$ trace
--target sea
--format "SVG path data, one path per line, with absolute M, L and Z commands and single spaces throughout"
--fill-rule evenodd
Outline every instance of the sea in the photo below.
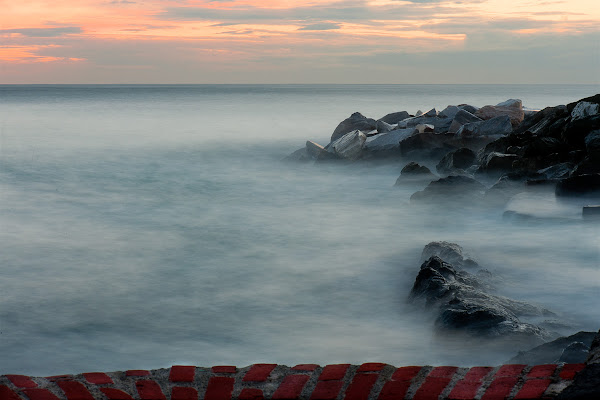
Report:
M 600 92 L 600 85 L 0 85 L 0 374 L 54 375 L 98 371 L 165 368 L 174 365 L 247 365 L 264 362 L 284 365 L 381 362 L 397 365 L 499 365 L 523 349 L 516 345 L 498 346 L 472 339 L 450 340 L 434 330 L 434 315 L 406 302 L 419 269 L 421 250 L 432 240 L 458 243 L 497 279 L 495 293 L 540 305 L 554 312 L 556 334 L 598 330 L 600 318 L 600 225 L 582 223 L 580 203 L 561 203 L 552 196 L 522 197 L 510 206 L 541 217 L 523 220 L 503 218 L 503 210 L 476 209 L 466 202 L 451 212 L 439 206 L 425 212 L 410 205 L 408 198 L 424 184 L 393 186 L 408 158 L 386 163 L 322 164 L 281 162 L 309 139 L 325 146 L 338 123 L 357 111 L 375 119 L 403 109 L 411 113 L 465 103 L 480 106 L 518 97 L 531 110 L 568 103 Z

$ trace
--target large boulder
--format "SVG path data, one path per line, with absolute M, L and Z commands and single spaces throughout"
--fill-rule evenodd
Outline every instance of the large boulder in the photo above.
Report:
M 431 182 L 424 190 L 414 193 L 410 198 L 411 203 L 417 203 L 426 204 L 430 203 L 439 204 L 449 207 L 455 206 L 458 207 L 467 207 L 474 204 L 477 200 L 481 198 L 486 189 L 484 185 L 472 178 L 460 175 L 453 175 Z
M 455 243 L 444 241 L 438 241 L 434 242 L 431 242 L 425 246 L 421 254 L 420 262 L 424 263 L 432 257 L 438 257 L 457 268 L 462 269 L 467 268 L 471 269 L 480 267 L 478 263 L 472 259 L 461 246 Z
M 457 170 L 466 170 L 474 164 L 476 160 L 476 154 L 471 150 L 467 148 L 460 148 L 445 155 L 439 162 L 436 167 L 437 172 L 441 174 L 448 174 L 453 172 Z
M 585 139 L 591 132 L 600 129 L 600 114 L 596 114 L 571 121 L 565 125 L 561 133 L 560 139 L 564 142 L 573 150 L 581 149 L 582 150 L 586 149 Z
M 512 131 L 512 125 L 509 117 L 505 115 L 501 115 L 496 117 L 482 121 L 468 123 L 460 127 L 456 133 L 457 136 L 464 137 L 491 136 L 502 136 L 510 134 Z
M 331 137 L 331 142 L 335 141 L 344 135 L 350 132 L 357 130 L 367 133 L 371 131 L 376 129 L 376 122 L 374 119 L 365 117 L 360 112 L 355 112 L 348 118 L 338 124 L 333 133 Z
M 557 127 L 551 130 L 551 127 L 558 121 L 564 124 L 569 115 L 567 107 L 568 106 L 561 105 L 554 107 L 548 107 L 530 116 L 526 117 L 522 123 L 515 129 L 515 133 L 520 133 L 528 131 L 536 135 L 545 136 L 556 132 L 560 133 L 561 128 Z
M 401 112 L 396 112 L 388 114 L 378 120 L 378 121 L 382 121 L 387 123 L 390 124 L 396 124 L 400 121 L 410 117 L 411 115 L 406 111 L 399 111 Z
M 409 128 L 407 129 L 398 129 L 385 133 L 383 133 L 373 136 L 367 138 L 365 144 L 365 150 L 372 152 L 380 152 L 399 151 L 400 146 L 400 142 L 406 139 L 412 135 L 414 131 L 414 128 Z
M 428 308 L 434 309 L 437 314 L 436 327 L 445 332 L 464 333 L 475 336 L 489 338 L 501 338 L 529 343 L 540 343 L 548 339 L 552 336 L 544 329 L 533 324 L 521 321 L 521 317 L 551 315 L 548 311 L 538 307 L 504 297 L 486 293 L 487 287 L 478 276 L 456 268 L 434 255 L 422 264 L 409 297 L 410 302 L 423 304 Z
M 551 364 L 559 362 L 577 363 L 581 363 L 585 362 L 589 354 L 589 349 L 596 334 L 595 332 L 589 332 L 581 331 L 572 335 L 565 337 L 561 337 L 533 348 L 527 351 L 520 352 L 509 360 L 504 363 L 509 364 L 525 364 L 532 365 Z M 577 355 L 573 353 L 574 348 L 571 348 L 571 353 L 565 352 L 573 343 L 580 343 L 586 348 L 584 353 L 581 352 L 582 345 L 575 345 L 580 349 Z M 570 361 L 560 361 L 563 355 Z
M 474 114 L 479 117 L 485 120 L 491 119 L 500 116 L 506 116 L 510 117 L 510 120 L 513 127 L 517 126 L 524 120 L 524 114 L 521 100 L 515 99 L 510 99 L 501 103 L 500 103 L 495 106 L 487 105 L 477 110 Z
M 450 143 L 453 139 L 453 135 L 438 134 L 429 132 L 422 133 L 417 133 L 410 136 L 400 142 L 400 151 L 402 156 L 409 157 L 413 157 L 432 158 L 439 159 L 449 152 L 456 149 L 456 147 Z
M 573 176 L 562 180 L 556 185 L 556 196 L 600 196 L 600 173 L 588 174 Z
M 549 167 L 539 170 L 538 173 L 544 175 L 546 179 L 551 180 L 559 180 L 567 178 L 570 174 L 573 168 L 574 168 L 574 164 L 567 162 L 561 163 L 553 165 Z
M 355 130 L 344 135 L 328 145 L 328 152 L 333 154 L 340 158 L 350 160 L 352 161 L 360 158 L 367 136 L 359 130 Z
M 584 141 L 589 158 L 597 162 L 600 162 L 600 130 L 593 130 L 585 137 Z
M 395 129 L 395 125 L 390 124 L 380 120 L 378 120 L 376 124 L 376 128 L 378 133 L 386 133 L 391 131 Z
M 479 122 L 483 120 L 482 119 L 465 110 L 460 109 L 453 117 L 452 123 L 449 128 L 449 132 L 454 133 L 458 132 L 458 131 L 463 125 L 475 122 Z
M 309 155 L 313 158 L 316 159 L 323 156 L 327 151 L 324 147 L 315 142 L 311 141 L 307 141 L 305 147 L 306 145 L 306 150 Z
M 478 170 L 480 172 L 492 173 L 505 172 L 510 172 L 513 168 L 513 162 L 519 159 L 519 156 L 512 154 L 507 154 L 492 152 L 486 156 L 486 157 L 481 163 Z
M 454 118 L 457 113 L 461 111 L 462 110 L 458 106 L 454 106 L 450 105 L 443 110 L 438 113 L 439 116 L 442 117 L 450 118 Z
M 572 120 L 575 120 L 598 114 L 600 113 L 600 104 L 584 101 L 579 101 L 576 105 L 572 111 L 571 116 Z
M 439 178 L 431 172 L 427 167 L 419 164 L 415 162 L 410 162 L 401 170 L 401 174 L 396 181 L 395 186 L 399 186 L 408 181 L 431 181 Z

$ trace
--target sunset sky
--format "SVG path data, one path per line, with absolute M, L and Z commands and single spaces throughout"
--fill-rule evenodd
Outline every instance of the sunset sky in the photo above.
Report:
M 600 83 L 600 3 L 596 0 L 539 1 L 525 0 L 464 0 L 460 1 L 414 0 L 230 0 L 212 1 L 192 0 L 0 0 L 0 83 L 596 83 Z

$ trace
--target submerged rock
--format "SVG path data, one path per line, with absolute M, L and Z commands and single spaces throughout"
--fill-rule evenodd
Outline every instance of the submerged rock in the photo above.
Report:
M 457 170 L 466 170 L 474 164 L 476 160 L 476 154 L 471 150 L 467 148 L 462 148 L 451 152 L 445 155 L 436 166 L 436 171 L 441 174 L 447 173 L 445 174 L 451 173 Z
M 550 314 L 547 310 L 525 303 L 487 293 L 485 284 L 477 277 L 465 271 L 459 270 L 437 256 L 433 256 L 423 263 L 414 284 L 409 297 L 411 302 L 424 302 L 425 307 L 434 309 L 437 314 L 436 327 L 444 331 L 465 333 L 475 336 L 490 338 L 506 338 L 512 340 L 527 342 L 541 342 L 550 338 L 550 334 L 541 327 L 519 320 L 520 316 L 528 316 Z
M 401 174 L 396 181 L 395 186 L 398 186 L 407 181 L 413 181 L 418 180 L 429 181 L 434 180 L 439 178 L 431 172 L 427 167 L 419 164 L 415 162 L 410 162 L 401 170 Z
M 322 155 L 328 151 L 322 146 L 317 143 L 311 141 L 307 141 L 306 144 L 306 150 L 309 155 L 313 158 L 316 159 L 322 156 L 324 156 Z
M 444 206 L 454 206 L 463 207 L 473 205 L 477 200 L 481 199 L 486 187 L 474 179 L 466 176 L 456 175 L 452 175 L 432 182 L 422 191 L 417 192 L 412 195 L 410 199 L 411 203 L 438 203 Z
M 582 331 L 566 337 L 561 337 L 533 348 L 527 351 L 520 352 L 509 360 L 504 363 L 509 364 L 526 364 L 533 365 L 550 364 L 559 362 L 582 363 L 586 360 L 589 354 L 589 349 L 595 336 L 595 332 L 589 332 Z M 563 356 L 573 361 L 560 361 Z M 574 346 L 567 352 L 567 349 L 575 343 L 580 343 Z M 582 352 L 583 346 L 585 346 L 585 353 Z M 572 350 L 579 349 L 576 351 Z
M 365 117 L 360 112 L 355 112 L 348 118 L 338 124 L 333 133 L 331 137 L 331 142 L 332 142 L 340 138 L 344 135 L 350 132 L 357 130 L 364 132 L 369 132 L 376 129 L 376 122 L 374 119 Z

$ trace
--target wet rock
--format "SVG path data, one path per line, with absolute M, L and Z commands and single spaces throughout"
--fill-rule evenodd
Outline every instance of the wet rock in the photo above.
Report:
M 391 131 L 395 129 L 395 125 L 392 125 L 380 120 L 376 122 L 376 128 L 378 133 L 386 133 Z
M 571 172 L 571 176 L 587 175 L 600 173 L 600 164 L 597 160 L 593 160 L 589 157 L 586 157 L 576 165 Z
M 595 115 L 600 113 L 600 104 L 596 103 L 593 103 L 585 101 L 579 101 L 576 105 L 572 111 L 571 116 L 572 120 L 576 120 L 584 118 L 590 116 Z
M 557 362 L 572 363 L 584 363 L 589 355 L 589 346 L 582 342 L 574 342 L 566 347 Z
M 333 133 L 331 137 L 331 142 L 332 142 L 340 138 L 344 135 L 350 132 L 357 130 L 364 132 L 369 132 L 376 129 L 376 122 L 374 119 L 368 118 L 364 116 L 359 112 L 355 112 L 348 118 L 338 124 Z
M 510 134 L 512 131 L 512 126 L 509 116 L 500 116 L 483 121 L 481 121 L 468 123 L 460 127 L 456 133 L 457 136 L 463 137 L 486 136 L 502 136 Z
M 593 400 L 600 399 L 600 364 L 589 364 L 575 376 L 573 383 L 564 389 L 556 398 L 556 400 Z
M 438 257 L 456 268 L 464 269 L 465 268 L 471 269 L 480 268 L 479 264 L 470 257 L 459 244 L 443 241 L 431 242 L 424 247 L 421 255 L 420 262 L 424 263 L 432 257 Z
M 437 110 L 434 108 L 423 114 L 423 116 L 428 117 L 436 117 L 438 114 Z
M 556 196 L 600 196 L 600 174 L 586 174 L 584 175 L 572 176 L 562 180 L 556 185 Z
M 555 107 L 547 107 L 535 114 L 528 117 L 515 129 L 515 133 L 521 133 L 527 131 L 537 135 L 544 136 L 548 135 L 549 127 L 559 119 L 563 119 L 569 116 L 567 107 L 563 105 L 560 105 Z
M 424 113 L 420 110 L 417 110 L 417 112 L 415 114 L 416 117 L 424 115 L 422 114 Z
M 465 110 L 458 109 L 460 110 L 452 117 L 453 119 L 449 128 L 449 132 L 454 133 L 458 132 L 461 127 L 466 124 L 483 121 L 482 119 Z
M 593 130 L 585 137 L 584 141 L 589 158 L 598 162 L 600 162 L 600 130 Z
M 459 108 L 473 114 L 478 110 L 479 110 L 479 107 L 474 106 L 467 104 L 461 104 L 457 106 L 459 107 Z
M 519 159 L 518 155 L 510 154 L 504 154 L 500 153 L 492 152 L 483 160 L 478 170 L 480 172 L 492 173 L 497 172 L 507 172 L 512 170 L 512 166 L 514 161 Z
M 433 125 L 436 133 L 447 133 L 452 122 L 452 118 L 443 118 L 436 116 L 431 116 L 421 115 L 423 116 L 418 116 L 399 121 L 398 126 L 399 129 L 414 127 L 418 125 Z
M 524 146 L 523 158 L 533 158 L 546 157 L 551 154 L 556 153 L 562 152 L 565 148 L 564 144 L 558 140 L 554 138 L 550 137 L 535 137 L 528 145 Z
M 521 100 L 515 99 L 511 99 L 494 106 L 488 105 L 481 108 L 473 114 L 484 120 L 488 120 L 500 116 L 508 116 L 513 127 L 517 127 L 524 119 L 524 114 Z
M 515 356 L 503 364 L 522 364 L 537 365 L 557 363 L 562 361 L 558 361 L 569 346 L 574 343 L 582 343 L 586 348 L 584 359 L 579 358 L 573 363 L 584 363 L 589 353 L 589 349 L 596 334 L 595 332 L 589 332 L 581 331 L 569 336 L 559 338 L 526 351 L 520 352 Z
M 292 162 L 307 163 L 313 161 L 314 161 L 313 157 L 308 153 L 306 147 L 297 150 L 282 159 L 281 161 L 288 162 Z
M 440 203 L 445 206 L 453 206 L 464 207 L 468 205 L 473 205 L 476 200 L 481 198 L 485 190 L 485 186 L 474 179 L 466 176 L 458 175 L 452 175 L 432 182 L 422 191 L 417 192 L 412 195 L 410 199 L 411 203 L 420 203 L 424 204 L 431 203 Z
M 572 150 L 584 150 L 586 147 L 585 142 L 585 138 L 592 132 L 600 129 L 600 114 L 598 114 L 571 121 L 565 125 L 561 133 L 561 141 L 565 142 Z
M 454 106 L 450 105 L 443 110 L 438 113 L 438 116 L 446 118 L 455 118 L 456 114 L 461 110 L 458 106 Z
M 407 129 L 398 129 L 367 138 L 365 145 L 365 149 L 372 152 L 398 151 L 400 147 L 400 142 L 408 138 L 413 134 L 414 130 L 412 127 Z
M 555 165 L 539 170 L 538 173 L 544 175 L 546 179 L 551 180 L 558 180 L 566 178 L 569 176 L 574 166 L 572 163 L 565 163 L 555 164 Z
M 307 141 L 306 144 L 306 150 L 309 155 L 314 159 L 316 159 L 320 157 L 325 153 L 328 151 L 322 146 L 317 143 L 311 141 Z
M 427 167 L 419 164 L 415 162 L 410 162 L 401 170 L 401 174 L 397 180 L 395 185 L 398 186 L 408 181 L 413 181 L 418 180 L 429 181 L 434 180 L 439 178 L 431 172 Z
M 355 160 L 361 157 L 363 147 L 367 138 L 366 135 L 359 130 L 355 130 L 344 135 L 332 143 L 328 147 L 328 152 L 332 153 L 343 159 L 351 160 Z
M 428 132 L 414 134 L 405 139 L 400 142 L 400 149 L 401 155 L 407 157 L 411 156 L 429 158 L 442 158 L 447 152 L 457 149 L 448 143 L 453 139 L 452 135 L 437 134 Z
M 476 154 L 471 150 L 467 148 L 462 148 L 457 150 L 456 150 L 449 153 L 444 156 L 437 165 L 436 168 L 437 172 L 441 174 L 446 174 L 451 173 L 456 170 L 466 170 L 474 164 L 476 160 Z
M 434 309 L 437 313 L 436 326 L 440 330 L 466 333 L 475 336 L 491 338 L 510 338 L 510 340 L 529 342 L 542 342 L 550 336 L 544 329 L 529 323 L 520 321 L 519 317 L 525 315 L 543 314 L 548 311 L 531 305 L 487 293 L 481 279 L 465 271 L 458 270 L 435 255 L 423 263 L 411 291 L 409 298 L 414 303 L 424 303 L 425 307 Z
M 399 111 L 401 112 L 396 112 L 388 114 L 378 120 L 379 121 L 386 122 L 386 123 L 395 125 L 396 124 L 400 121 L 410 117 L 412 116 L 406 111 Z

